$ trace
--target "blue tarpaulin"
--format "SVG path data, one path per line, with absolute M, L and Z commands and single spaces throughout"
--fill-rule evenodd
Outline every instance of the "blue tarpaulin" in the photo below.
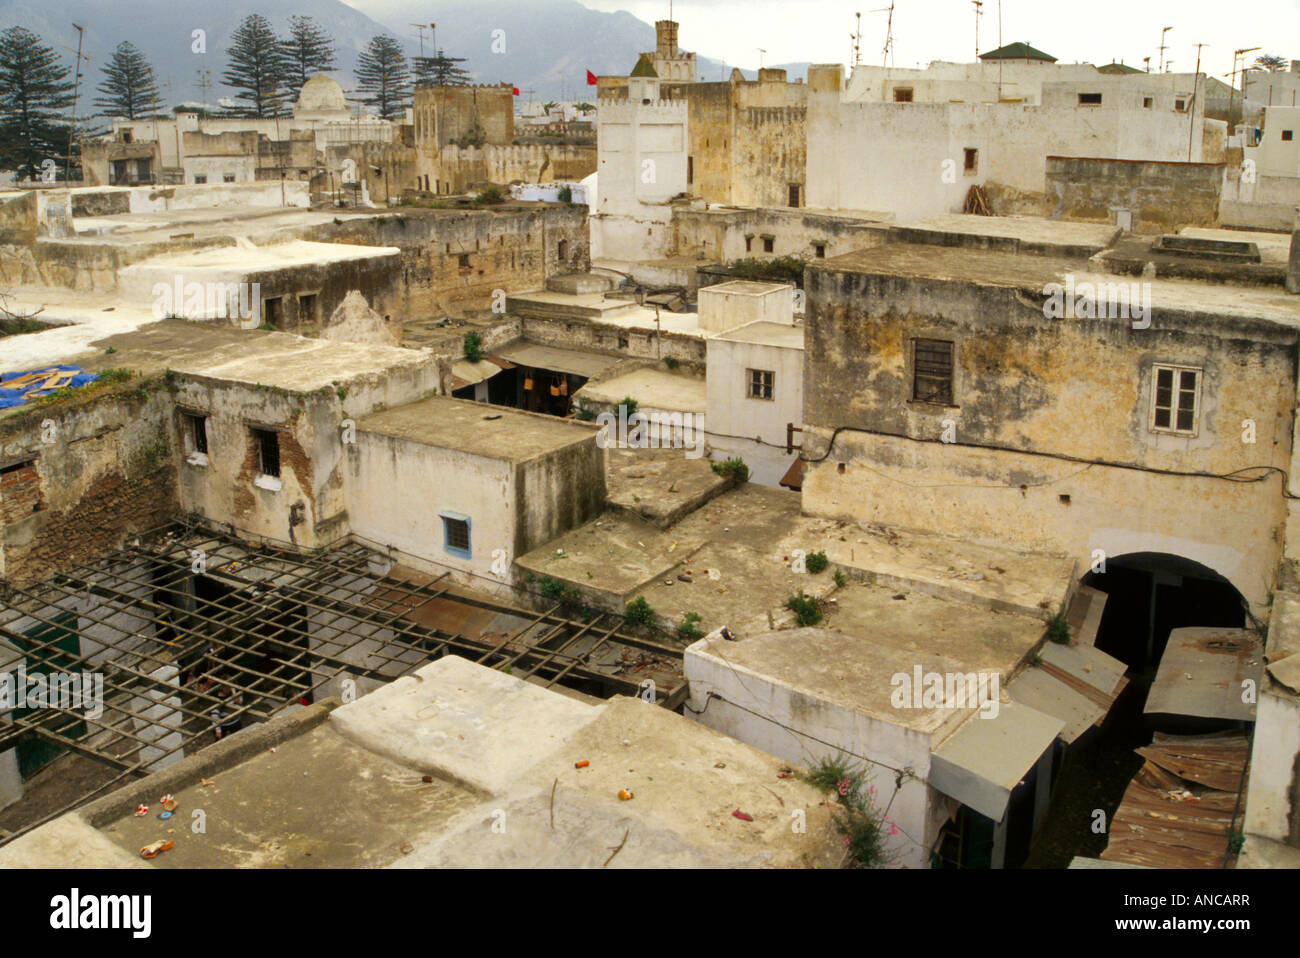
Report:
M 38 398 L 54 391 L 54 377 L 61 375 L 62 381 L 57 388 L 78 388 L 92 382 L 98 377 L 94 374 L 83 373 L 78 366 L 56 365 L 34 370 L 0 374 L 0 409 L 23 405 L 30 399 Z M 67 379 L 67 374 L 72 374 L 71 379 Z

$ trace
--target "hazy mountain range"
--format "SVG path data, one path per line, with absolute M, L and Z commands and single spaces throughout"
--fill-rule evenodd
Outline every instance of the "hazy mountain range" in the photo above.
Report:
M 183 0 L 0 0 L 0 28 L 19 24 L 38 34 L 72 65 L 79 40 L 74 23 L 83 27 L 83 81 L 78 116 L 87 116 L 106 63 L 115 45 L 127 39 L 141 49 L 154 67 L 167 105 L 201 99 L 201 71 L 208 71 L 206 102 L 213 104 L 231 92 L 220 83 L 227 64 L 226 45 L 237 24 L 249 13 L 262 14 L 282 33 L 291 14 L 310 16 L 334 38 L 338 63 L 334 74 L 348 91 L 356 84 L 352 74 L 358 52 L 376 35 L 386 34 L 402 41 L 409 56 L 420 54 L 419 30 L 411 24 L 437 22 L 436 43 L 447 55 L 463 57 L 475 83 L 513 82 L 527 99 L 592 99 L 595 90 L 585 84 L 587 69 L 597 74 L 629 73 L 639 53 L 654 49 L 654 27 L 625 12 L 596 12 L 573 0 L 383 0 L 367 4 L 368 15 L 338 0 L 220 0 L 207 4 Z M 700 75 L 712 81 L 730 75 L 730 67 L 699 52 Z M 205 30 L 206 53 L 193 52 L 195 30 Z M 792 78 L 805 75 L 807 64 L 786 65 Z M 433 52 L 434 32 L 424 29 L 424 52 Z

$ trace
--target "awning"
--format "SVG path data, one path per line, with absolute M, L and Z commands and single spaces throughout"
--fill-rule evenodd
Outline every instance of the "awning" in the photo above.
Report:
M 977 711 L 932 753 L 928 782 L 935 788 L 994 821 L 1002 821 L 1011 793 L 1048 748 L 1065 725 L 1062 720 L 1023 704 L 1002 702 L 995 717 L 984 717 Z
M 801 491 L 802 486 L 803 462 L 802 458 L 796 458 L 779 482 L 780 486 L 796 491 Z
M 1263 652 L 1258 636 L 1250 630 L 1226 628 L 1182 628 L 1171 632 L 1144 710 L 1148 714 L 1156 713 L 1237 721 L 1254 721 L 1256 713 L 1255 696 L 1243 702 L 1243 683 L 1250 681 L 1257 690 L 1263 679 Z
M 1061 719 L 1065 724 L 1059 736 L 1065 743 L 1071 744 L 1090 727 L 1101 722 L 1126 684 L 1124 663 L 1089 645 L 1067 646 L 1048 643 L 1041 650 L 1039 664 L 1024 671 L 1007 686 L 1008 694 L 1016 701 Z
M 496 350 L 495 354 L 518 365 L 582 376 L 586 378 L 596 377 L 619 362 L 619 358 L 595 353 L 546 346 L 520 341 Z
M 486 360 L 476 362 L 462 361 L 453 362 L 451 372 L 452 389 L 457 389 L 482 382 L 501 372 L 502 368 L 498 365 Z

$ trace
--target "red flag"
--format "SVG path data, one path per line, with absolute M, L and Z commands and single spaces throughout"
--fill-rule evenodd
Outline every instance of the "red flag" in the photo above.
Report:
M 520 96 L 521 93 L 518 87 L 512 87 L 512 92 L 513 96 Z
M 588 70 L 587 73 L 587 85 L 593 86 L 598 85 L 598 80 L 596 75 L 592 71 Z

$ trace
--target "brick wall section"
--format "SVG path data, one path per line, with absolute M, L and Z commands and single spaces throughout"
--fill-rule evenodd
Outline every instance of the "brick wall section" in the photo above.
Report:
M 39 509 L 41 500 L 39 480 L 34 463 L 31 462 L 0 471 L 0 527 L 27 517 Z

